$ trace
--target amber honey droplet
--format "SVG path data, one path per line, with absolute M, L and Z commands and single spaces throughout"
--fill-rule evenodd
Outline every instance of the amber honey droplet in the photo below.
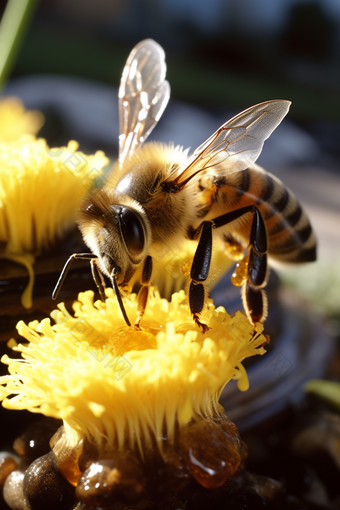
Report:
M 5 482 L 3 489 L 3 496 L 5 501 L 9 507 L 13 510 L 31 510 L 31 507 L 24 493 L 23 485 L 24 475 L 24 471 L 15 470 L 10 473 Z
M 76 486 L 81 474 L 79 467 L 79 458 L 82 452 L 84 441 L 83 439 L 75 446 L 69 444 L 66 434 L 63 432 L 61 435 L 60 431 L 57 431 L 57 436 L 51 439 L 51 444 L 54 444 L 53 448 L 51 453 L 57 468 L 67 481 L 72 485 Z
M 0 488 L 5 483 L 6 479 L 12 471 L 18 469 L 20 461 L 20 459 L 15 457 L 15 456 L 7 452 L 0 452 Z
M 241 441 L 240 435 L 236 425 L 225 416 L 223 416 L 220 420 L 216 421 L 222 428 L 223 432 L 238 443 L 237 444 Z
M 248 454 L 248 449 L 245 443 L 241 439 L 239 432 L 236 425 L 225 415 L 225 410 L 222 405 L 218 403 L 218 411 L 213 418 L 213 421 L 218 424 L 222 428 L 223 432 L 229 436 L 233 441 L 237 449 L 239 449 L 242 459 L 244 461 Z
M 230 449 L 234 448 L 236 457 L 239 456 L 240 460 L 238 469 L 244 468 L 244 464 L 248 455 L 248 448 L 246 444 L 242 441 L 238 430 L 235 424 L 229 420 L 225 415 L 222 420 L 218 422 L 226 436 L 228 437 L 228 441 L 231 440 L 233 444 L 233 447 L 229 442 Z
M 237 263 L 234 271 L 231 277 L 231 281 L 234 286 L 242 286 L 245 282 L 247 278 L 249 261 L 249 255 L 245 257 Z
M 65 480 L 61 474 L 57 472 L 54 463 L 52 452 L 35 460 L 27 469 L 25 473 L 23 485 L 25 494 L 33 510 L 68 510 L 75 501 L 75 492 L 74 487 Z
M 25 462 L 30 463 L 37 458 L 49 452 L 50 450 L 49 442 L 51 437 L 53 436 L 60 425 L 60 421 L 52 418 L 45 418 L 29 425 L 25 430 L 14 442 L 13 447 L 17 454 L 21 456 Z
M 222 486 L 237 470 L 241 461 L 241 457 L 239 449 L 228 435 L 226 435 L 220 426 L 212 420 L 207 419 L 191 422 L 181 430 L 180 439 L 180 447 L 182 455 L 188 466 L 191 474 L 204 488 L 216 488 Z
M 190 277 L 191 270 L 193 259 L 191 258 L 190 260 L 186 260 L 183 265 L 182 268 L 182 272 L 185 276 Z
M 130 454 L 122 452 L 113 452 L 109 459 L 101 460 L 92 464 L 83 474 L 79 480 L 76 490 L 76 495 L 79 500 L 89 506 L 107 506 L 114 501 L 133 502 L 137 501 L 144 495 L 146 482 L 145 481 L 142 468 L 137 459 Z
M 54 447 L 63 436 L 65 434 L 64 427 L 62 424 L 57 430 L 54 435 L 50 438 L 50 442 L 49 443 L 50 449 L 53 449 Z
M 234 240 L 233 241 L 232 243 L 226 242 L 224 243 L 225 251 L 227 252 L 228 256 L 232 258 L 234 260 L 242 260 L 244 257 L 244 247 L 239 243 Z

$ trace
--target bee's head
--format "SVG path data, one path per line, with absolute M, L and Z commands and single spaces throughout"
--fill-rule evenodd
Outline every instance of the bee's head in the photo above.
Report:
M 120 204 L 116 204 L 107 190 L 96 190 L 88 195 L 83 202 L 79 210 L 78 223 L 85 242 L 94 254 L 98 256 L 99 267 L 110 279 L 115 272 L 118 285 L 128 288 L 134 274 L 146 256 L 151 241 L 151 230 L 145 212 L 138 203 L 127 197 L 120 197 Z

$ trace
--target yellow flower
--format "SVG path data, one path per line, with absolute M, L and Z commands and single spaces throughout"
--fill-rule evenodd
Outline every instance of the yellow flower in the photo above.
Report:
M 142 451 L 142 441 L 154 437 L 161 443 L 165 424 L 167 438 L 173 441 L 176 424 L 183 427 L 194 415 L 211 416 L 218 413 L 218 399 L 223 388 L 231 379 L 237 379 L 240 391 L 248 388 L 247 375 L 242 363 L 245 358 L 266 352 L 262 345 L 266 343 L 261 324 L 257 333 L 245 316 L 238 312 L 232 319 L 221 306 L 216 309 L 210 301 L 201 317 L 211 328 L 204 336 L 192 321 L 184 291 L 174 294 L 170 303 L 160 297 L 158 291 L 153 290 L 142 324 L 142 330 L 138 331 L 125 325 L 112 289 L 107 289 L 107 303 L 93 302 L 92 290 L 79 294 L 79 300 L 74 305 L 75 313 L 72 317 L 61 303 L 52 314 L 54 325 L 46 318 L 41 322 L 35 321 L 26 326 L 21 320 L 17 327 L 20 335 L 29 340 L 28 344 L 17 344 L 12 339 L 11 346 L 22 354 L 22 359 L 14 359 L 4 356 L 2 361 L 8 365 L 9 375 L 0 378 L 0 398 L 7 409 L 23 409 L 53 417 L 63 419 L 68 443 L 75 446 L 85 437 L 99 445 L 122 448 L 128 442 L 131 446 L 137 443 Z M 131 295 L 125 299 L 125 309 L 133 321 L 136 317 L 136 295 Z
M 5 247 L 0 254 L 0 258 L 6 258 L 25 265 L 29 273 L 29 284 L 22 297 L 22 305 L 28 309 L 31 305 L 31 299 L 34 277 L 33 269 L 34 257 L 54 242 L 75 224 L 76 210 L 82 198 L 92 185 L 94 179 L 101 174 L 102 168 L 109 162 L 101 150 L 92 156 L 87 156 L 78 150 L 78 142 L 70 141 L 68 146 L 56 149 L 50 149 L 45 140 L 24 134 L 20 139 L 6 143 L 0 143 L 0 243 L 4 241 Z
M 12 141 L 18 139 L 23 134 L 36 134 L 44 123 L 44 117 L 39 111 L 27 111 L 23 105 L 22 101 L 19 99 L 14 97 L 11 97 L 0 100 L 0 143 Z

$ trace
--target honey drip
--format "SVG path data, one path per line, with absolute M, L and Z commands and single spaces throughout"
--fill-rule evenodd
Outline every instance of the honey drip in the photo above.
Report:
M 155 441 L 144 445 L 144 459 L 141 458 L 138 449 L 130 452 L 128 448 L 121 451 L 103 446 L 99 449 L 85 437 L 73 448 L 67 444 L 65 433 L 60 429 L 51 440 L 55 464 L 58 470 L 72 485 L 77 486 L 77 497 L 85 503 L 98 505 L 111 498 L 111 492 L 123 495 L 125 500 L 136 499 L 144 492 L 145 483 L 141 482 L 146 473 L 159 478 L 158 485 L 169 490 L 179 490 L 189 482 L 192 476 L 204 488 L 217 488 L 225 484 L 239 468 L 245 451 L 236 426 L 221 414 L 211 417 L 203 417 L 198 415 L 182 427 L 176 427 L 175 442 L 168 441 L 165 430 L 161 454 Z M 133 497 L 130 485 L 137 488 Z M 108 493 L 108 484 L 113 487 Z M 98 487 L 98 492 L 93 490 Z
M 20 485 L 21 508 L 25 508 L 24 503 L 27 499 L 32 508 L 54 510 L 53 502 L 65 501 L 65 509 L 94 507 L 111 508 L 112 504 L 122 507 L 151 508 L 155 500 L 176 498 L 182 491 L 191 490 L 194 480 L 204 488 L 212 489 L 221 487 L 233 477 L 242 467 L 246 454 L 236 426 L 225 417 L 223 408 L 219 405 L 214 416 L 197 415 L 182 427 L 176 422 L 173 440 L 169 440 L 165 424 L 162 434 L 163 439 L 161 446 L 154 436 L 148 439 L 141 437 L 142 453 L 137 445 L 130 447 L 128 443 L 121 449 L 110 447 L 104 442 L 100 445 L 95 444 L 92 438 L 74 436 L 71 428 L 67 425 L 60 427 L 50 439 L 50 451 L 34 460 L 26 470 L 25 475 L 18 479 L 9 472 L 16 468 L 15 462 L 8 466 L 4 460 L 4 478 L 8 479 L 8 499 L 17 491 L 17 480 Z M 16 442 L 21 458 L 27 458 L 27 448 L 22 446 L 21 441 L 29 441 L 30 433 L 34 438 L 35 430 L 28 428 Z M 47 443 L 50 426 L 41 431 L 42 444 Z M 38 453 L 38 447 L 29 454 Z
M 248 272 L 249 259 L 249 255 L 245 257 L 237 263 L 234 272 L 231 277 L 231 281 L 233 285 L 238 287 L 242 286 L 245 282 L 247 278 Z
M 192 421 L 181 430 L 180 441 L 180 451 L 189 468 L 191 474 L 199 484 L 206 488 L 212 489 L 220 487 L 226 483 L 235 473 L 241 464 L 242 456 L 241 442 L 237 431 L 237 436 L 232 428 L 222 427 L 221 424 L 211 419 Z
M 80 479 L 76 491 L 76 496 L 82 502 L 90 506 L 105 506 L 116 501 L 118 499 L 131 502 L 139 500 L 145 491 L 146 484 L 142 466 L 133 455 L 123 452 L 115 452 L 110 455 L 110 458 L 101 460 L 92 464 L 83 474 Z
M 80 470 L 78 461 L 83 449 L 84 443 L 84 438 L 75 446 L 71 446 L 65 433 L 66 432 L 61 433 L 58 430 L 56 434 L 58 438 L 56 442 L 54 436 L 51 440 L 51 444 L 54 444 L 52 451 L 54 462 L 58 470 L 71 485 L 76 486 L 81 475 L 82 474 Z
M 234 240 L 233 243 L 225 242 L 224 244 L 224 248 L 228 255 L 228 256 L 234 260 L 242 260 L 244 257 L 244 247 L 239 243 Z

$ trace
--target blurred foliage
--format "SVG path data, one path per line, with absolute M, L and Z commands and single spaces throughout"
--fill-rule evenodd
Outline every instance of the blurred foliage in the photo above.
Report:
M 228 19 L 226 11 L 221 12 L 221 20 L 218 30 L 204 32 L 191 21 L 167 16 L 161 8 L 161 2 L 141 0 L 140 5 L 130 0 L 109 19 L 100 19 L 99 14 L 90 22 L 88 1 L 84 3 L 84 12 L 80 9 L 77 16 L 75 8 L 67 10 L 63 4 L 49 0 L 41 0 L 39 9 L 20 54 L 14 72 L 15 76 L 40 73 L 66 74 L 118 85 L 123 65 L 132 47 L 140 40 L 147 37 L 153 37 L 166 49 L 168 68 L 168 77 L 171 84 L 173 97 L 214 109 L 233 108 L 237 110 L 268 99 L 289 99 L 293 101 L 292 118 L 302 121 L 321 119 L 338 120 L 340 116 L 340 104 L 338 100 L 338 92 L 340 84 L 336 26 L 330 17 L 323 12 L 322 3 L 314 1 L 292 7 L 284 28 L 276 33 L 241 33 L 233 19 Z

